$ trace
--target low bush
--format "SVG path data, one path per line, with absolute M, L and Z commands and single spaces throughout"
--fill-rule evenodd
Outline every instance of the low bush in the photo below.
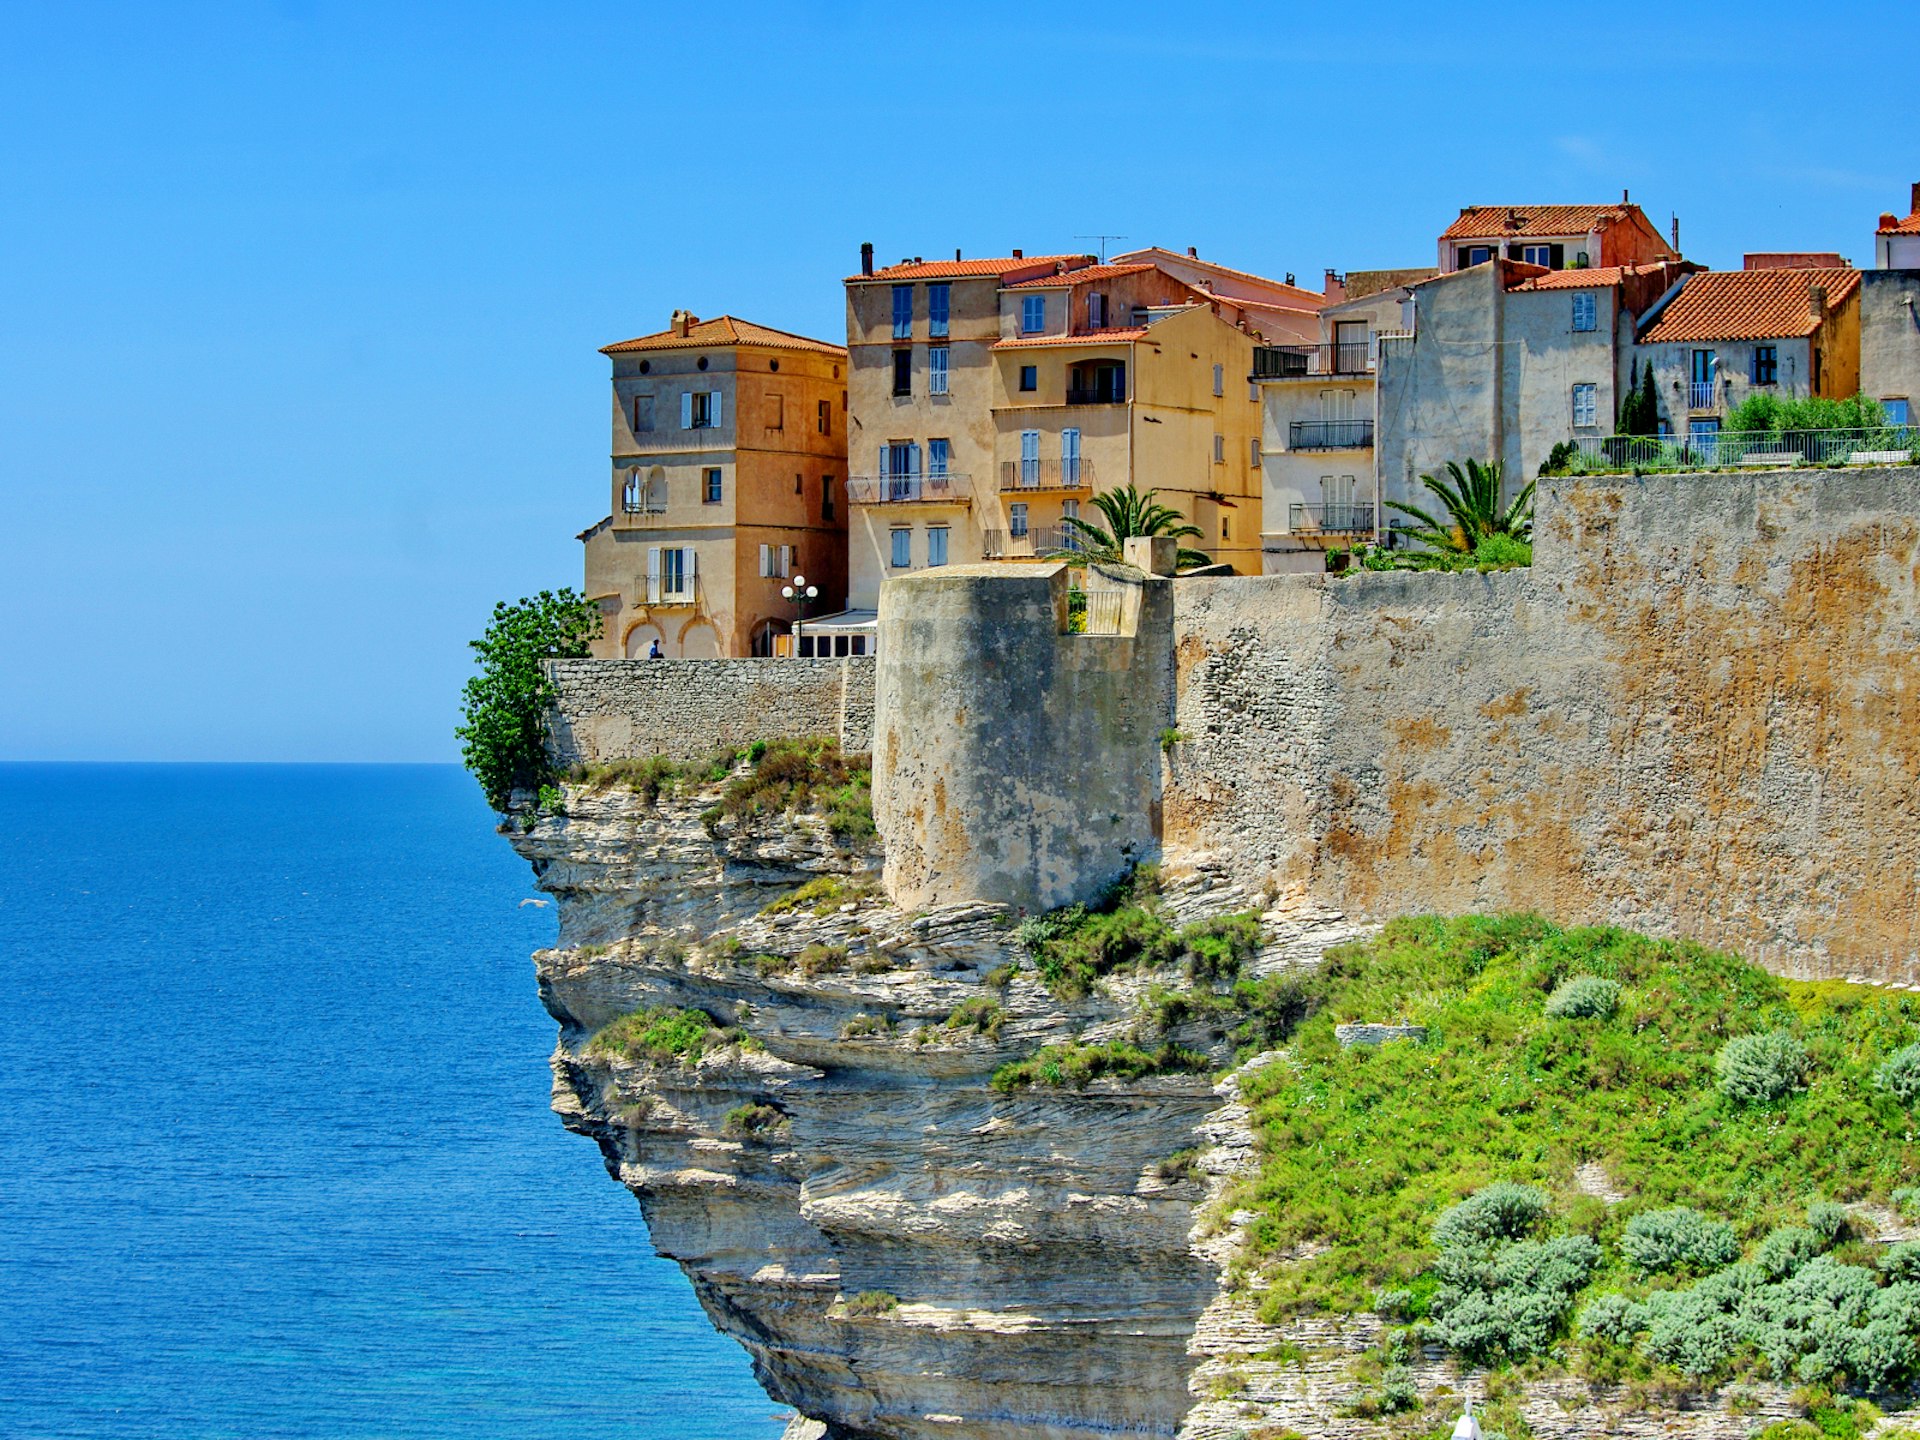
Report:
M 584 1049 L 588 1055 L 607 1057 L 618 1056 L 631 1061 L 663 1065 L 694 1060 L 732 1038 L 731 1032 L 721 1029 L 709 1015 L 701 1010 L 646 1007 L 611 1021 L 592 1036 Z
M 747 1102 L 729 1111 L 723 1119 L 723 1134 L 730 1138 L 750 1142 L 765 1142 L 786 1131 L 790 1124 L 789 1118 L 775 1106 L 764 1102 Z
M 991 1077 L 991 1087 L 1003 1093 L 1030 1086 L 1083 1089 L 1092 1082 L 1103 1079 L 1134 1080 L 1162 1074 L 1203 1072 L 1210 1068 L 1205 1055 L 1166 1041 L 1150 1052 L 1130 1041 L 1117 1039 L 1095 1044 L 1069 1042 L 1046 1046 L 1030 1057 L 1001 1066 Z
M 1906 1045 L 1893 1052 L 1875 1072 L 1875 1080 L 1879 1087 L 1891 1094 L 1903 1104 L 1911 1106 L 1920 1098 L 1920 1043 Z
M 1815 1236 L 1822 1249 L 1830 1249 L 1851 1235 L 1851 1216 L 1845 1206 L 1829 1201 L 1818 1201 L 1809 1206 L 1807 1213 L 1807 1227 Z
M 766 905 L 760 913 L 764 915 L 777 915 L 805 909 L 817 917 L 823 917 L 838 910 L 843 904 L 860 902 L 877 894 L 879 889 L 871 880 L 834 874 L 827 874 L 814 877 Z
M 1636 1332 L 1645 1328 L 1646 1315 L 1643 1308 L 1621 1293 L 1606 1293 L 1595 1298 L 1580 1312 L 1576 1326 L 1580 1335 L 1594 1337 L 1619 1346 L 1632 1346 Z
M 1197 1148 L 1187 1148 L 1175 1152 L 1154 1164 L 1153 1172 L 1156 1177 L 1168 1183 L 1177 1183 L 1197 1180 L 1203 1177 L 1198 1161 L 1200 1152 Z
M 1548 1197 L 1537 1187 L 1509 1182 L 1499 1182 L 1483 1188 L 1443 1213 L 1433 1228 L 1433 1243 L 1442 1253 L 1487 1245 L 1494 1242 L 1521 1240 L 1535 1233 L 1548 1213 Z
M 862 1291 L 843 1303 L 844 1314 L 855 1317 L 869 1318 L 887 1314 L 898 1308 L 900 1301 L 893 1293 L 877 1290 Z
M 1156 969 L 1184 959 L 1196 984 L 1210 985 L 1233 979 L 1263 941 L 1256 913 L 1212 917 L 1176 930 L 1160 912 L 1157 873 L 1143 866 L 1092 906 L 1076 905 L 1023 920 L 1016 931 L 1017 940 L 1033 959 L 1040 979 L 1054 996 L 1068 1000 L 1084 997 L 1099 978 L 1123 969 Z
M 1731 1263 L 1739 1258 L 1739 1246 L 1732 1226 L 1723 1221 L 1712 1219 L 1687 1206 L 1635 1214 L 1628 1222 L 1621 1236 L 1620 1247 L 1631 1265 L 1642 1274 L 1678 1271 L 1706 1273 Z
M 850 1018 L 841 1027 L 841 1038 L 846 1039 L 892 1034 L 896 1023 L 888 1016 L 861 1013 Z
M 1236 979 L 1246 963 L 1256 955 L 1264 939 L 1258 915 L 1248 912 L 1204 919 L 1185 926 L 1177 937 L 1187 956 L 1188 976 L 1195 985 L 1211 985 Z
M 1804 1045 L 1790 1032 L 1783 1029 L 1738 1037 L 1725 1044 L 1715 1061 L 1720 1090 L 1737 1104 L 1761 1104 L 1780 1099 L 1798 1086 L 1804 1076 L 1808 1059 Z
M 717 804 L 707 812 L 708 822 L 811 809 L 826 816 L 829 830 L 847 842 L 865 841 L 875 834 L 871 812 L 871 757 L 844 754 L 832 738 L 757 740 L 747 751 L 748 770 L 730 782 Z
M 1545 1012 L 1551 1018 L 1575 1019 L 1580 1018 L 1611 1019 L 1617 1010 L 1622 989 L 1618 983 L 1598 976 L 1582 975 L 1563 982 L 1546 1001 Z
M 992 1040 L 997 1040 L 1006 1017 L 1005 1009 L 998 1001 L 985 997 L 971 997 L 957 1004 L 943 1024 L 950 1030 L 971 1030 Z
M 822 974 L 842 972 L 848 969 L 849 951 L 847 946 L 814 941 L 802 949 L 797 958 L 798 968 L 805 977 L 812 978 Z

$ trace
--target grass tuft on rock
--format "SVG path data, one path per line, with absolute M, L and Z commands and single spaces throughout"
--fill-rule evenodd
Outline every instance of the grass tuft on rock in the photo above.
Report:
M 592 1036 L 584 1049 L 589 1056 L 625 1058 L 630 1061 L 663 1065 L 695 1061 L 708 1051 L 729 1042 L 733 1034 L 716 1024 L 711 1016 L 697 1009 L 646 1007 L 611 1021 Z
M 754 742 L 746 752 L 747 768 L 729 783 L 717 804 L 707 812 L 708 822 L 811 810 L 825 816 L 830 832 L 847 844 L 857 844 L 875 837 L 871 803 L 871 762 L 869 756 L 844 754 L 835 738 L 818 737 Z
M 1204 1072 L 1211 1068 L 1206 1055 L 1167 1041 L 1148 1051 L 1130 1040 L 1116 1039 L 1098 1043 L 1068 1042 L 1043 1047 L 1033 1055 L 1000 1067 L 991 1077 L 991 1087 L 1003 1093 L 1034 1086 L 1082 1089 L 1095 1081 L 1109 1079 L 1127 1081 L 1161 1075 Z

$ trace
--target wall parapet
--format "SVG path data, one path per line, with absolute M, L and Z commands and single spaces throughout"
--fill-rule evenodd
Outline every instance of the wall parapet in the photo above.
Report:
M 699 759 L 725 748 L 741 748 L 756 740 L 835 734 L 846 751 L 865 753 L 872 745 L 875 660 L 871 657 L 792 659 L 571 659 L 545 662 L 557 698 L 550 720 L 552 758 L 561 767 L 661 755 L 680 761 Z

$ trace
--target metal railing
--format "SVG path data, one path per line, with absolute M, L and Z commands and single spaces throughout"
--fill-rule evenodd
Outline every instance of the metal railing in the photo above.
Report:
M 1078 554 L 1087 548 L 1087 536 L 1073 527 L 1064 525 L 1031 526 L 1025 531 L 1017 534 L 997 529 L 983 530 L 983 559 L 1041 558 L 1058 553 Z
M 1344 534 L 1372 533 L 1375 522 L 1375 513 L 1372 501 L 1358 503 L 1324 504 L 1294 503 L 1289 506 L 1289 531 L 1294 532 L 1316 532 Z
M 1066 391 L 1065 403 L 1070 406 L 1085 406 L 1105 404 L 1126 404 L 1127 396 L 1123 387 L 1097 385 L 1089 387 L 1069 387 Z
M 1090 459 L 1040 459 L 1005 460 L 1001 463 L 1000 486 L 1001 491 L 1079 491 L 1093 488 L 1095 481 L 1094 462 Z
M 1119 590 L 1090 590 L 1085 592 L 1085 621 L 1083 633 L 1090 635 L 1117 636 L 1123 633 L 1122 625 L 1124 593 Z
M 1252 378 L 1256 380 L 1329 375 L 1362 375 L 1372 373 L 1375 367 L 1373 344 L 1366 342 L 1348 342 L 1337 344 L 1265 346 L 1255 348 Z
M 906 474 L 874 476 L 850 476 L 845 485 L 850 504 L 873 505 L 893 503 L 970 503 L 970 477 L 962 472 L 939 475 Z
M 1705 382 L 1691 381 L 1688 386 L 1688 398 L 1689 408 L 1693 410 L 1706 410 L 1717 408 L 1717 386 L 1715 382 Z
M 1374 421 L 1370 420 L 1294 421 L 1288 424 L 1288 447 L 1291 451 L 1366 448 L 1374 444 Z
M 1912 464 L 1920 450 L 1920 426 L 1881 426 L 1849 429 L 1719 432 L 1653 437 L 1574 437 L 1569 443 L 1573 451 L 1561 468 L 1565 473 L 1585 473 L 1597 471 L 1680 470 L 1734 466 L 1790 468 L 1805 465 L 1864 464 Z

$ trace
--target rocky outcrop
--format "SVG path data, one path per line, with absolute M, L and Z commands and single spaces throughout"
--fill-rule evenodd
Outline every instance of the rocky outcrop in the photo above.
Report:
M 839 1437 L 1055 1438 L 1176 1434 L 1188 1408 L 1193 1326 L 1218 1294 L 1219 1266 L 1190 1244 L 1203 1178 L 1168 1159 L 1195 1146 L 1200 1125 L 1222 1104 L 1210 1075 L 1180 1075 L 1001 1094 L 988 1084 L 996 1068 L 1052 1042 L 1117 1036 L 1135 1024 L 1150 976 L 1118 977 L 1094 996 L 1062 1003 L 1025 972 L 1004 909 L 981 905 L 905 914 L 866 892 L 878 855 L 842 846 L 810 815 L 704 822 L 712 793 L 649 802 L 624 789 L 572 789 L 565 810 L 512 837 L 560 908 L 560 944 L 536 957 L 542 998 L 562 1029 L 553 1059 L 555 1111 L 600 1146 L 610 1171 L 639 1198 L 656 1248 L 682 1265 L 713 1323 L 745 1345 L 768 1392 Z M 729 1031 L 701 1055 L 660 1059 L 602 1053 L 587 1042 L 607 1022 L 647 1007 L 700 1010 Z M 1277 923 L 1263 965 L 1302 963 L 1351 930 L 1334 918 Z M 1247 898 L 1198 873 L 1168 897 L 1180 915 L 1244 908 Z M 768 904 L 808 879 L 844 876 L 846 897 L 767 914 Z

